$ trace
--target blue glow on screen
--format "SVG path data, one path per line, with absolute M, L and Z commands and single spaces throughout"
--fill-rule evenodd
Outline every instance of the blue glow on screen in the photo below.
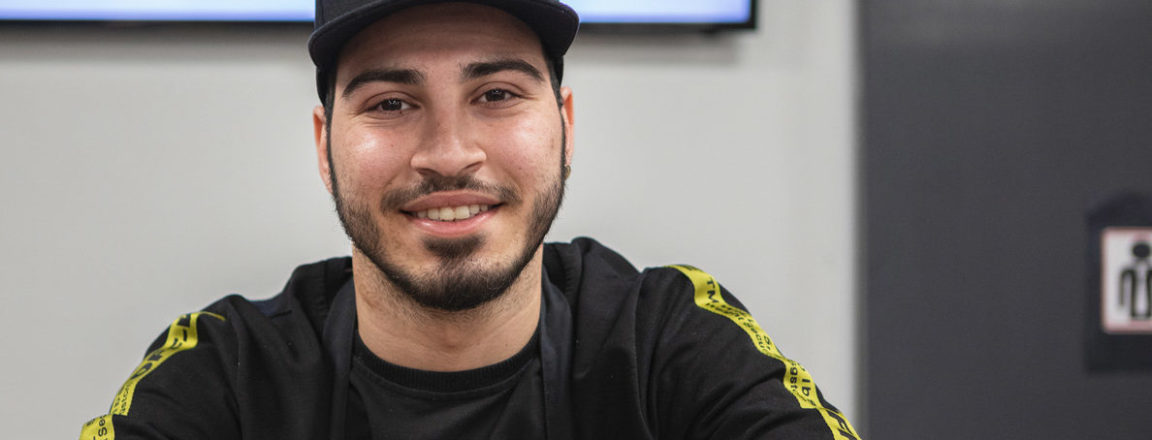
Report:
M 154 21 L 312 21 L 314 0 L 29 0 L 0 0 L 0 20 L 107 20 Z M 749 20 L 751 0 L 572 0 L 566 2 L 580 13 L 583 23 L 742 23 Z

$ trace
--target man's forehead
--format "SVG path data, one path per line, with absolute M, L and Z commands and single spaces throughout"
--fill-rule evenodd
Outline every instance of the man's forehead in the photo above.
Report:
M 367 58 L 363 60 L 350 60 L 345 66 L 347 72 L 351 74 L 369 70 L 379 70 L 390 71 L 403 70 L 415 72 L 423 77 L 427 77 L 431 71 L 447 66 L 451 75 L 463 76 L 467 75 L 474 76 L 478 73 L 487 73 L 487 69 L 496 66 L 513 67 L 517 64 L 525 64 L 532 69 L 542 70 L 546 68 L 543 56 L 534 53 L 500 52 L 495 52 L 471 56 L 462 56 L 450 58 L 415 59 L 406 59 L 394 57 Z M 514 70 L 525 70 L 516 67 Z

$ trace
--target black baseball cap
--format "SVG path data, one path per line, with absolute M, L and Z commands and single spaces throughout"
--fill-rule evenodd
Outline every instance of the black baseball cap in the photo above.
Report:
M 321 101 L 325 100 L 328 73 L 332 72 L 340 51 L 348 40 L 364 28 L 392 13 L 413 6 L 439 3 L 458 2 L 474 3 L 498 8 L 523 21 L 538 35 L 546 54 L 555 65 L 558 81 L 563 75 L 563 57 L 575 37 L 579 24 L 579 17 L 572 8 L 556 0 L 316 0 L 314 30 L 308 42 L 308 48 L 312 59 L 317 68 L 317 86 Z

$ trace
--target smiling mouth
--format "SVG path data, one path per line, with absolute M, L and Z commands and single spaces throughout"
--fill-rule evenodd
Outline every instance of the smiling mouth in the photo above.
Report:
M 500 206 L 500 204 L 494 205 L 474 205 L 465 205 L 435 208 L 414 212 L 404 212 L 408 215 L 421 219 L 425 219 L 444 222 L 450 222 L 466 220 L 475 216 L 481 213 Z

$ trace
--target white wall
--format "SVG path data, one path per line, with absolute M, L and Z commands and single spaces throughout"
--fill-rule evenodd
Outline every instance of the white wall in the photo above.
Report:
M 232 291 L 263 298 L 277 292 L 294 265 L 348 252 L 347 245 L 315 170 L 309 113 L 316 99 L 311 67 L 304 51 L 307 27 L 181 27 L 113 28 L 56 26 L 0 27 L 0 135 L 6 160 L 0 175 L 0 336 L 0 400 L 0 424 L 12 438 L 68 438 L 76 435 L 83 421 L 102 413 L 151 340 L 180 313 L 195 310 Z M 556 240 L 589 234 L 616 248 L 641 266 L 688 262 L 709 271 L 741 298 L 788 355 L 808 366 L 830 399 L 857 421 L 853 201 L 854 143 L 853 5 L 847 0 L 763 0 L 760 31 L 717 36 L 630 37 L 582 35 L 568 57 L 566 82 L 577 91 L 577 150 L 567 203 L 550 238 Z

